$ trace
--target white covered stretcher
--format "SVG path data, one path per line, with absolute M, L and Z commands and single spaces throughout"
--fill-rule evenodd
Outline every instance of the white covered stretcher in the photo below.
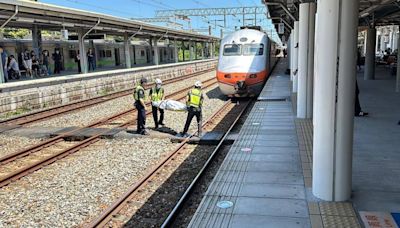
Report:
M 162 101 L 152 102 L 152 105 L 161 109 L 173 111 L 185 111 L 187 110 L 187 106 L 185 104 L 178 101 L 172 100 L 164 100 Z

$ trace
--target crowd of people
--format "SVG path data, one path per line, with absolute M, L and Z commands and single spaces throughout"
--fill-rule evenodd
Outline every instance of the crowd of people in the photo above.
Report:
M 0 45 L 0 49 L 2 62 L 4 77 L 6 82 L 10 80 L 20 79 L 22 77 L 22 73 L 25 73 L 25 78 L 36 78 L 44 76 L 49 76 L 51 73 L 49 65 L 50 65 L 50 56 L 48 50 L 43 50 L 38 56 L 34 50 L 30 51 L 26 49 L 18 55 L 20 56 L 8 55 Z M 56 49 L 51 58 L 53 59 L 55 67 L 54 68 L 54 74 L 57 74 L 61 72 L 62 60 L 62 56 L 59 50 Z
M 55 49 L 54 53 L 50 54 L 48 50 L 44 50 L 38 55 L 34 50 L 30 51 L 26 49 L 17 56 L 12 55 L 8 55 L 2 46 L 0 46 L 0 52 L 5 82 L 12 80 L 16 80 L 21 78 L 23 74 L 27 78 L 36 78 L 49 76 L 52 72 L 50 68 L 50 59 L 54 61 L 54 66 L 53 75 L 60 74 L 63 69 L 63 56 L 59 49 Z M 94 71 L 96 66 L 95 55 L 93 50 L 90 47 L 87 53 L 88 64 L 89 72 L 90 70 Z M 78 72 L 82 73 L 80 62 L 80 56 L 78 51 L 74 61 L 78 63 Z

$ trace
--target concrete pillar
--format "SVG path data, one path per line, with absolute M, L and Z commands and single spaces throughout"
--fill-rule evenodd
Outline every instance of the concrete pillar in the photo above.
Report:
M 5 83 L 4 67 L 2 63 L 1 55 L 4 50 L 0 50 L 0 84 Z
M 150 58 L 150 63 L 153 63 L 154 62 L 153 49 L 153 39 L 151 36 L 149 39 L 150 49 L 149 53 L 150 57 L 149 60 Z
M 397 66 L 396 83 L 396 92 L 400 92 L 400 51 L 398 48 L 397 55 Z M 400 35 L 398 35 L 397 38 L 397 47 L 400 47 Z M 399 27 L 400 29 L 400 26 Z
M 133 65 L 136 65 L 137 64 L 136 59 L 136 50 L 135 45 L 132 45 L 133 53 Z
M 157 42 L 158 44 L 158 40 L 156 37 L 154 40 L 153 51 L 154 49 L 154 56 L 153 61 L 154 65 L 159 65 L 159 51 L 158 46 Z
M 367 46 L 367 42 L 366 38 L 367 40 L 366 31 L 364 31 L 362 33 L 364 38 L 363 49 L 363 53 L 365 57 L 365 55 Z
M 375 77 L 375 60 L 376 34 L 376 29 L 374 28 L 369 28 L 367 31 L 366 50 L 364 72 L 364 79 L 367 80 L 373 80 Z
M 297 93 L 298 85 L 298 63 L 299 37 L 299 23 L 300 22 L 296 21 L 294 23 L 294 40 L 293 59 L 293 69 L 291 69 L 292 81 L 292 91 L 293 93 Z
M 299 27 L 298 70 L 298 83 L 297 106 L 297 118 L 312 118 L 313 108 L 313 87 L 314 65 L 314 47 L 315 27 L 315 23 L 316 3 L 301 3 L 300 6 Z
M 179 62 L 178 56 L 179 58 L 178 54 L 177 41 L 175 38 L 174 43 L 174 62 L 177 63 Z
M 37 25 L 33 25 L 32 32 L 32 44 L 33 50 L 38 58 L 39 57 L 40 57 L 42 50 L 42 41 L 41 30 L 37 28 L 39 27 Z
M 315 59 L 315 100 L 314 104 L 315 114 L 314 119 L 313 158 L 312 191 L 316 197 L 329 201 L 342 201 L 347 200 L 351 197 L 352 175 L 352 162 L 355 90 L 357 45 L 357 33 L 359 0 L 319 0 L 318 5 Z
M 82 29 L 78 31 L 78 43 L 79 47 L 80 63 L 82 71 L 83 74 L 88 73 L 88 64 L 85 47 L 84 39 L 82 38 L 84 34 L 84 32 Z
M 290 80 L 293 81 L 293 77 L 294 73 L 293 72 L 295 71 L 294 60 L 295 45 L 294 36 L 294 29 L 292 29 L 291 32 L 290 37 L 291 41 L 290 52 L 289 59 L 290 57 Z
M 131 43 L 127 33 L 125 33 L 124 36 L 124 48 L 125 56 L 126 68 L 131 68 L 131 60 L 130 49 Z
M 287 57 L 288 67 L 286 68 L 291 69 L 291 50 L 292 42 L 291 37 L 292 39 L 292 34 L 290 34 L 288 39 L 286 51 L 287 51 Z

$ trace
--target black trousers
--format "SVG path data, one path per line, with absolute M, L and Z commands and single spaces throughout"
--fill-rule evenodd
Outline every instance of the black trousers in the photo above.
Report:
M 82 72 L 81 67 L 81 65 L 79 61 L 78 64 L 78 73 L 81 73 Z
M 164 117 L 164 110 L 162 109 L 160 109 L 154 106 L 152 106 L 152 112 L 153 118 L 155 125 L 156 128 L 158 128 L 158 125 L 161 123 L 163 123 Z M 158 121 L 158 110 L 160 113 L 160 118 Z
M 359 100 L 359 98 L 358 94 L 356 94 L 355 99 L 355 115 L 357 115 L 361 112 L 361 108 Z
M 359 90 L 357 80 L 356 82 L 355 97 L 355 115 L 357 115 L 361 112 L 361 108 L 359 98 Z
M 55 61 L 54 75 L 55 74 L 56 74 L 60 73 L 61 69 L 61 62 L 57 61 Z
M 197 110 L 193 108 L 189 108 L 187 118 L 184 129 L 183 134 L 187 133 L 188 130 L 192 120 L 195 115 L 197 120 L 198 125 L 200 125 L 202 116 L 201 114 L 201 110 Z M 200 128 L 202 126 L 199 126 L 199 130 Z
M 91 68 L 94 72 L 95 68 L 95 64 L 94 60 L 90 59 L 88 59 L 88 66 L 90 72 Z
M 143 133 L 141 132 L 145 131 L 146 113 L 146 111 L 144 107 L 140 104 L 135 104 L 137 111 L 137 133 Z

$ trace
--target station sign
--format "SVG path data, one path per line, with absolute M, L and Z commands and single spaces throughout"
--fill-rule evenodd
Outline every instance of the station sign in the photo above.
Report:
M 398 219 L 398 215 L 396 213 L 380 212 L 361 211 L 360 214 L 361 220 L 363 221 L 364 225 L 365 228 L 399 228 L 396 219 Z
M 93 40 L 97 39 L 101 40 L 106 38 L 106 34 L 88 34 L 85 38 L 85 40 Z M 78 40 L 78 35 L 69 35 L 68 38 L 68 40 Z

